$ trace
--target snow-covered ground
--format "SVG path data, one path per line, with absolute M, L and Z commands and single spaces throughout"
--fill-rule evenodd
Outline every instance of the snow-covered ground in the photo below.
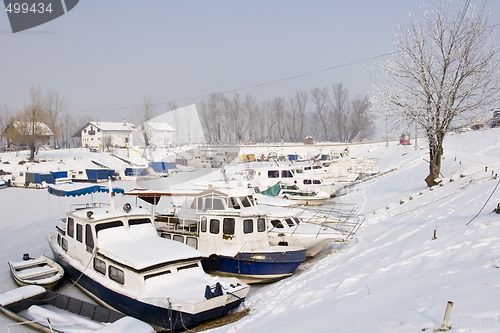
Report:
M 500 202 L 500 190 L 493 192 L 500 180 L 495 174 L 500 173 L 500 129 L 491 129 L 448 135 L 444 143 L 443 184 L 427 190 L 424 180 L 428 173 L 428 154 L 425 140 L 419 140 L 418 150 L 391 142 L 387 148 L 385 142 L 349 146 L 351 156 L 377 159 L 376 171 L 395 170 L 384 175 L 358 184 L 344 191 L 344 195 L 333 201 L 359 204 L 358 213 L 366 215 L 366 220 L 354 239 L 344 246 L 331 245 L 320 253 L 322 259 L 304 263 L 294 276 L 259 289 L 248 297 L 245 305 L 251 313 L 238 322 L 213 330 L 217 332 L 255 332 L 268 331 L 291 332 L 366 331 L 432 331 L 441 325 L 447 301 L 454 302 L 450 322 L 455 332 L 500 332 L 500 305 L 497 300 L 500 289 L 500 215 L 491 212 Z M 53 230 L 56 217 L 70 205 L 66 199 L 50 198 L 45 190 L 9 188 L 0 190 L 1 217 L 0 230 L 0 257 L 4 267 L 0 272 L 0 293 L 16 287 L 9 274 L 7 261 L 20 259 L 23 253 L 28 252 L 32 255 L 51 254 L 43 236 Z M 169 180 L 167 186 L 202 175 L 202 180 L 222 176 L 218 169 L 208 176 L 206 169 L 199 172 L 179 174 Z M 150 183 L 119 182 L 122 187 L 131 188 L 138 186 L 158 187 Z M 34 330 L 18 326 L 9 328 L 11 332 L 26 332 Z M 0 316 L 0 325 L 13 322 L 4 316 Z M 3 162 L 8 159 L 8 155 L 0 154 Z M 62 160 L 73 156 L 68 151 Z M 473 220 L 484 205 L 482 212 Z M 8 330 L 0 327 L 0 332 Z

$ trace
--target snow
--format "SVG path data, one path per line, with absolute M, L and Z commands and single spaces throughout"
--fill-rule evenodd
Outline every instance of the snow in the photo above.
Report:
M 5 306 L 17 302 L 24 300 L 24 299 L 32 297 L 46 292 L 45 288 L 38 286 L 27 286 L 11 290 L 10 290 L 0 295 L 0 305 Z
M 115 227 L 99 231 L 98 244 L 99 248 L 99 252 L 113 260 L 124 264 L 138 270 L 144 269 L 155 265 L 184 259 L 197 258 L 201 257 L 200 252 L 193 248 L 185 246 L 178 242 L 158 237 L 155 228 L 150 224 L 144 225 L 134 225 L 129 228 L 121 227 Z
M 442 185 L 427 190 L 424 180 L 428 173 L 427 141 L 420 138 L 416 152 L 413 146 L 402 146 L 395 142 L 369 143 L 349 146 L 351 156 L 377 160 L 376 172 L 395 170 L 343 190 L 341 197 L 330 199 L 336 202 L 357 204 L 359 213 L 367 217 L 355 238 L 345 245 L 332 244 L 319 253 L 318 258 L 302 264 L 293 276 L 258 289 L 247 297 L 245 304 L 251 313 L 237 322 L 211 330 L 215 332 L 256 332 L 260 331 L 301 332 L 342 330 L 347 332 L 410 331 L 431 331 L 441 326 L 447 301 L 455 302 L 449 319 L 454 332 L 499 332 L 500 306 L 497 300 L 500 289 L 500 215 L 491 213 L 500 201 L 500 190 L 493 192 L 499 181 L 493 177 L 500 169 L 499 128 L 449 135 L 445 138 Z M 81 198 L 49 198 L 46 190 L 8 188 L 1 189 L 2 219 L 0 226 L 0 258 L 5 262 L 20 258 L 26 253 L 51 255 L 43 235 L 54 231 L 56 212 L 67 209 L 71 203 L 81 202 Z M 154 181 L 172 187 L 177 176 L 195 183 L 221 178 L 221 173 L 217 170 L 210 174 L 204 169 L 205 176 L 194 180 L 199 173 L 182 173 Z M 0 273 L 0 293 L 12 289 L 16 286 L 6 266 Z M 117 182 L 114 186 L 129 190 L 135 187 L 158 188 L 158 183 Z M 58 158 L 72 160 L 72 152 L 56 151 Z M 12 332 L 26 332 L 34 330 L 18 326 L 10 328 Z M 252 166 L 248 163 L 226 169 L 231 172 Z M 5 316 L 0 316 L 0 324 L 11 323 Z M 118 195 L 116 201 L 128 202 L 132 200 Z M 10 160 L 7 154 L 1 154 L 2 161 Z M 43 152 L 49 159 L 51 151 Z M 86 158 L 82 152 L 81 163 Z M 138 204 L 149 207 L 139 200 Z

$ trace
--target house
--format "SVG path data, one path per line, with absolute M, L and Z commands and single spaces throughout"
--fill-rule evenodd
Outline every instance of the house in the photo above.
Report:
M 7 145 L 8 149 L 21 148 L 27 148 L 30 141 L 36 142 L 36 146 L 52 145 L 54 141 L 54 134 L 46 124 L 41 122 L 31 123 L 20 121 L 12 121 L 5 128 L 2 135 L 7 141 Z
M 130 136 L 135 127 L 132 123 L 127 123 L 126 121 L 120 122 L 103 122 L 97 121 L 95 122 L 89 122 L 73 135 L 76 139 L 77 147 L 94 148 L 103 149 L 107 147 L 128 147 L 130 144 Z
M 144 124 L 144 129 L 138 125 L 132 133 L 132 141 L 133 145 L 137 145 L 144 146 L 145 143 L 144 140 L 143 130 L 147 133 L 148 137 L 149 145 L 155 147 L 169 147 L 172 143 L 172 134 L 176 130 L 166 122 L 161 122 L 149 121 Z

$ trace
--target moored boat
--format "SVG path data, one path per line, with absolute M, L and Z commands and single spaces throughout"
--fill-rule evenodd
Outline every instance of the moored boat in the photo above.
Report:
M 162 237 L 176 240 L 191 246 L 199 250 L 203 257 L 202 262 L 205 270 L 213 274 L 228 276 L 234 276 L 248 283 L 265 283 L 275 281 L 291 275 L 306 258 L 306 249 L 302 247 L 287 246 L 283 245 L 271 246 L 268 239 L 267 214 L 256 211 L 252 203 L 253 198 L 249 196 L 237 197 L 223 197 L 224 193 L 218 190 L 206 190 L 198 193 L 189 193 L 194 199 L 189 213 L 181 209 L 173 215 L 156 215 L 156 225 L 159 233 Z M 125 193 L 129 195 L 135 195 L 149 202 L 158 202 L 161 196 L 186 195 L 179 192 L 137 189 Z
M 85 332 L 104 333 L 108 332 L 121 333 L 154 333 L 154 329 L 150 325 L 132 317 L 128 317 L 121 313 L 65 295 L 56 293 L 39 286 L 25 286 L 0 294 L 0 311 L 11 318 L 43 332 L 53 333 Z
M 64 267 L 67 276 L 86 293 L 100 303 L 128 315 L 133 316 L 152 325 L 158 330 L 176 330 L 189 328 L 224 315 L 231 310 L 237 308 L 247 295 L 250 286 L 235 278 L 224 279 L 207 275 L 202 269 L 200 252 L 186 245 L 159 237 L 151 218 L 151 214 L 146 210 L 126 204 L 120 209 L 114 209 L 114 198 L 110 195 L 110 205 L 89 204 L 71 209 L 62 225 L 57 228 L 57 233 L 48 235 L 47 239 L 57 261 Z M 55 188 L 50 192 L 66 196 L 78 195 L 79 189 L 65 191 Z
M 44 255 L 42 255 L 36 258 L 30 258 L 29 254 L 25 254 L 22 261 L 17 262 L 11 261 L 8 263 L 12 277 L 19 286 L 36 285 L 41 286 L 47 289 L 53 289 L 64 275 L 64 271 L 62 267 L 51 259 Z

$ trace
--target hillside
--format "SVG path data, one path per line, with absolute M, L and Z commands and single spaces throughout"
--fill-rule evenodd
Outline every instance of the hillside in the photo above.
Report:
M 386 148 L 385 143 L 351 146 L 351 155 L 378 158 L 378 171 L 397 169 L 382 177 L 361 183 L 345 191 L 345 195 L 334 200 L 359 204 L 358 213 L 366 214 L 366 222 L 358 232 L 357 237 L 344 247 L 330 246 L 323 251 L 326 257 L 313 263 L 306 263 L 299 274 L 263 288 L 250 296 L 246 302 L 250 315 L 233 324 L 214 330 L 218 332 L 249 332 L 270 331 L 291 332 L 316 331 L 321 332 L 341 329 L 345 331 L 395 331 L 402 329 L 431 331 L 441 326 L 447 301 L 453 301 L 454 305 L 451 315 L 451 325 L 460 332 L 497 332 L 500 319 L 500 307 L 496 296 L 500 290 L 500 215 L 490 213 L 500 201 L 500 191 L 496 191 L 477 218 L 466 225 L 480 210 L 500 180 L 491 176 L 500 170 L 499 129 L 449 135 L 444 141 L 443 185 L 426 190 L 424 179 L 428 172 L 426 141 L 421 139 L 417 152 L 413 147 L 392 144 Z M 433 239 L 435 230 L 437 238 Z

